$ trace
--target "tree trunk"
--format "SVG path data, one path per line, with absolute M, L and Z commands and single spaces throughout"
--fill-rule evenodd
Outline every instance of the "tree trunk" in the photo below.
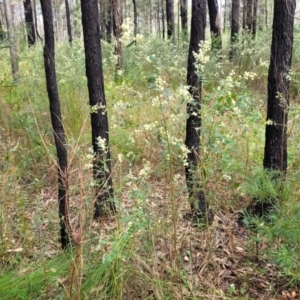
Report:
M 197 73 L 194 53 L 199 53 L 199 45 L 200 41 L 204 41 L 205 36 L 206 16 L 206 0 L 192 0 L 192 9 L 191 30 L 187 70 L 187 83 L 190 88 L 189 89 L 194 101 L 187 104 L 187 111 L 188 117 L 186 125 L 186 135 L 185 144 L 190 153 L 188 153 L 187 162 L 187 166 L 185 167 L 186 179 L 192 211 L 195 217 L 205 219 L 212 220 L 212 213 L 206 200 L 202 186 L 200 172 L 199 168 L 200 154 L 201 119 L 201 96 L 202 82 Z
M 289 103 L 289 95 L 290 81 L 288 77 L 291 66 L 292 53 L 293 47 L 293 35 L 294 17 L 296 2 L 295 0 L 275 0 L 274 10 L 272 39 L 270 63 L 268 77 L 268 93 L 267 116 L 266 134 L 263 166 L 267 169 L 279 171 L 284 175 L 287 170 L 287 126 Z
M 188 19 L 187 4 L 187 0 L 180 0 L 180 10 L 181 24 L 181 28 L 183 36 L 185 36 L 187 35 L 188 23 Z
M 252 25 L 252 32 L 253 38 L 255 38 L 257 29 L 257 22 L 258 6 L 258 0 L 253 0 L 253 8 Z
M 212 40 L 212 49 L 215 50 L 220 50 L 222 49 L 221 30 L 221 22 L 218 5 L 218 1 L 216 0 L 208 0 L 209 17 L 210 21 L 210 28 Z
M 268 0 L 265 0 L 265 24 L 267 30 L 268 27 Z
M 24 1 L 23 1 L 25 16 L 25 21 L 27 33 L 27 38 L 28 46 L 30 46 L 34 45 L 36 41 L 35 30 L 33 15 L 33 11 L 32 7 L 31 0 L 26 0 Z
M 33 0 L 32 5 L 33 3 L 34 19 L 35 27 L 35 31 L 36 37 L 38 37 L 41 41 L 43 40 L 40 35 L 38 31 L 38 22 L 37 17 L 36 6 L 36 2 L 37 1 Z
M 121 35 L 121 11 L 120 0 L 113 0 L 113 4 L 112 8 L 113 12 L 113 30 L 116 41 L 115 42 L 115 54 L 117 58 L 116 66 L 116 70 L 115 77 L 117 81 L 118 79 L 118 71 L 122 69 L 123 65 L 122 60 L 122 52 Z
M 133 4 L 134 20 L 134 37 L 136 37 L 137 33 L 137 11 L 136 0 L 132 0 Z
M 71 24 L 70 13 L 69 4 L 68 0 L 65 0 L 66 17 L 67 24 L 68 40 L 71 45 L 72 43 L 72 31 Z
M 236 44 L 238 40 L 239 28 L 239 16 L 240 4 L 240 0 L 232 0 L 232 5 L 231 24 L 231 47 L 229 57 L 231 61 L 236 54 Z
M 226 29 L 226 25 L 227 13 L 227 0 L 225 0 L 224 3 L 224 9 L 223 24 L 223 31 L 225 34 Z
M 97 219 L 102 216 L 105 212 L 110 211 L 115 212 L 115 206 L 112 200 L 113 196 L 113 192 L 111 170 L 111 163 L 109 145 L 109 138 L 108 121 L 105 96 L 102 63 L 102 58 L 99 27 L 99 16 L 97 0 L 81 0 L 82 21 L 85 53 L 86 73 L 88 84 L 89 98 L 89 102 L 91 109 L 92 142 L 94 154 L 93 169 L 93 176 L 96 188 L 96 197 L 94 218 Z
M 18 80 L 19 78 L 19 73 L 18 60 L 17 56 L 18 56 L 15 38 L 14 31 L 14 27 L 12 19 L 12 14 L 10 2 L 9 0 L 4 0 L 4 4 L 6 19 L 8 33 L 9 41 L 10 57 L 11 59 L 12 73 L 14 80 Z
M 243 1 L 243 5 L 242 18 L 242 29 L 245 30 L 246 28 L 246 0 L 241 0 Z
M 68 209 L 68 170 L 67 153 L 65 139 L 65 135 L 61 117 L 60 104 L 56 79 L 55 62 L 54 40 L 53 21 L 51 1 L 45 0 L 41 0 L 41 4 L 44 24 L 45 39 L 44 52 L 44 64 L 46 76 L 47 90 L 49 99 L 50 107 L 51 120 L 56 148 L 58 163 L 58 194 L 59 212 L 61 244 L 64 250 L 69 245 L 70 241 L 67 230 L 69 224 Z
M 168 39 L 174 38 L 174 31 L 175 27 L 174 18 L 174 1 L 172 0 L 166 0 L 166 11 L 167 29 L 167 33 Z
M 112 39 L 112 27 L 113 29 L 112 23 L 113 25 L 112 18 L 112 0 L 106 0 L 106 5 L 104 9 L 105 9 L 105 19 L 106 35 L 106 39 L 108 43 L 111 43 Z
M 245 25 L 247 30 L 251 31 L 252 29 L 253 13 L 253 0 L 246 0 L 246 18 Z
M 161 0 L 162 2 L 161 8 L 162 12 L 162 36 L 164 40 L 165 38 L 165 17 L 164 4 L 164 0 Z

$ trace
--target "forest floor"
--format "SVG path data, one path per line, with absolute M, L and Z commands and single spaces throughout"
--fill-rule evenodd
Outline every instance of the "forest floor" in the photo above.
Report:
M 148 255 L 142 245 L 146 233 L 139 230 L 132 236 L 133 244 L 131 263 L 133 268 L 141 274 L 131 282 L 127 282 L 124 289 L 122 299 L 165 299 L 159 291 L 152 287 L 145 291 L 145 284 L 139 281 L 139 276 L 149 276 L 172 285 L 170 299 L 279 299 L 283 300 L 296 299 L 300 297 L 297 286 L 290 286 L 290 279 L 283 275 L 276 265 L 270 262 L 264 251 L 268 246 L 267 241 L 254 232 L 247 229 L 239 223 L 240 211 L 235 211 L 232 206 L 227 206 L 225 200 L 229 195 L 226 180 L 216 188 L 213 182 L 207 183 L 207 193 L 213 192 L 216 200 L 213 206 L 214 214 L 213 223 L 208 226 L 198 227 L 192 221 L 186 193 L 181 187 L 185 185 L 184 176 L 178 175 L 176 185 L 169 186 L 167 182 L 153 178 L 151 182 L 151 195 L 143 205 L 143 212 L 146 218 L 151 219 L 153 223 L 153 228 L 148 228 L 146 234 L 151 241 L 152 253 Z M 56 225 L 48 214 L 57 210 L 56 191 L 52 190 L 46 191 L 42 190 L 38 198 L 43 204 L 27 211 L 26 218 L 33 220 L 38 216 L 44 215 L 44 221 L 39 226 L 39 231 L 40 240 L 38 248 L 34 247 L 36 252 L 42 251 L 44 256 L 50 260 L 61 252 Z M 137 205 L 136 201 L 130 197 L 132 187 L 128 185 L 122 191 L 118 215 L 105 218 L 101 223 L 95 222 L 91 225 L 89 238 L 83 237 L 82 242 L 91 245 L 97 244 L 97 240 L 110 240 L 120 228 L 119 219 L 126 218 L 126 212 L 134 210 Z M 71 213 L 77 211 L 81 204 L 79 197 L 74 197 L 70 207 L 70 215 L 73 228 L 78 228 L 78 216 Z M 238 201 L 246 206 L 250 199 L 240 197 Z M 11 211 L 10 218 L 19 219 L 18 214 Z M 27 253 L 29 265 L 34 253 Z M 170 193 L 175 193 L 174 204 L 170 199 Z M 10 251 L 11 256 L 18 254 L 18 249 Z M 105 252 L 109 252 L 112 245 L 108 245 Z M 66 284 L 67 278 L 64 278 L 62 284 Z M 27 271 L 19 271 L 20 276 Z M 26 249 L 21 250 L 26 253 Z M 93 240 L 90 244 L 89 239 Z

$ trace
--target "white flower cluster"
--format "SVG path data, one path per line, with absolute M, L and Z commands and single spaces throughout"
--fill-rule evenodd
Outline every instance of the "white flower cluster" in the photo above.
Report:
M 177 93 L 179 97 L 184 101 L 182 102 L 189 102 L 193 99 L 189 91 L 189 86 L 185 85 L 182 85 L 177 89 Z
M 143 167 L 139 172 L 138 177 L 143 180 L 145 180 L 149 177 L 151 169 L 150 164 L 150 162 L 146 160 L 143 160 Z
M 133 22 L 131 18 L 127 17 L 123 22 L 121 26 L 122 34 L 121 41 L 126 44 L 127 44 L 132 40 L 133 28 Z
M 92 147 L 91 146 L 88 150 L 88 154 L 86 156 L 86 161 L 87 161 L 84 166 L 84 169 L 91 169 L 93 166 L 92 162 L 94 158 L 94 152 Z
M 92 106 L 90 106 L 90 113 L 96 113 L 99 111 L 97 110 L 102 110 L 102 112 L 103 116 L 106 112 L 106 107 L 104 104 L 103 106 L 101 102 L 99 103 L 98 103 Z
M 99 136 L 98 138 L 97 136 L 97 144 L 99 148 L 103 151 L 107 151 L 106 139 Z
M 249 72 L 245 71 L 243 75 L 244 80 L 254 80 L 255 78 L 256 76 L 257 78 L 257 74 L 253 72 Z
M 210 59 L 209 52 L 210 54 L 211 45 L 210 41 L 200 41 L 199 45 L 199 49 L 198 53 L 194 52 L 193 54 L 198 64 L 197 65 L 198 70 L 204 71 L 204 66 Z

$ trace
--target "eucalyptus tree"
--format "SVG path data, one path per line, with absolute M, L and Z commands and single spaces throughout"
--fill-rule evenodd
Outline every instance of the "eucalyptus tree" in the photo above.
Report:
M 230 52 L 229 57 L 231 61 L 236 54 L 236 44 L 238 40 L 239 30 L 239 16 L 240 4 L 240 0 L 232 0 L 232 4 L 231 21 L 231 39 Z
M 122 64 L 123 66 L 122 59 L 122 53 L 121 34 L 121 26 L 122 22 L 121 9 L 120 0 L 112 0 L 113 21 L 113 31 L 115 38 L 115 55 L 117 59 L 116 66 L 116 80 L 118 77 L 118 71 L 122 69 Z
M 212 42 L 212 49 L 215 50 L 221 50 L 222 48 L 221 29 L 221 19 L 219 11 L 218 2 L 218 0 L 207 0 L 208 4 L 209 14 L 210 23 L 210 27 Z
M 185 36 L 187 35 L 188 23 L 188 9 L 187 11 L 188 5 L 187 0 L 180 0 L 180 9 L 181 25 L 181 29 L 184 37 Z
M 134 18 L 133 16 L 134 24 L 134 37 L 136 37 L 137 33 L 138 26 L 137 19 L 138 19 L 137 10 L 136 0 L 132 0 L 133 4 L 133 14 Z
M 86 73 L 88 86 L 91 122 L 92 136 L 92 143 L 94 156 L 93 165 L 93 176 L 95 183 L 95 207 L 94 218 L 97 219 L 103 215 L 107 211 L 115 212 L 115 206 L 112 200 L 114 192 L 112 183 L 111 164 L 109 144 L 109 133 L 105 94 L 104 91 L 104 83 L 102 63 L 102 59 L 99 24 L 99 17 L 98 4 L 97 0 L 81 0 L 82 23 L 84 40 Z
M 196 219 L 203 219 L 210 222 L 212 220 L 213 214 L 206 199 L 201 181 L 201 176 L 199 168 L 200 156 L 201 119 L 202 78 L 197 69 L 195 63 L 196 63 L 195 54 L 199 53 L 200 48 L 199 43 L 205 39 L 206 15 L 206 0 L 192 0 L 192 5 L 191 28 L 189 49 L 187 71 L 187 83 L 189 87 L 189 91 L 193 99 L 193 101 L 188 102 L 187 107 L 186 135 L 185 144 L 189 152 L 187 158 L 187 165 L 185 168 L 186 179 L 191 207 L 192 213 Z
M 12 13 L 10 0 L 4 0 L 4 4 L 6 20 L 8 34 L 9 42 L 10 56 L 12 69 L 12 73 L 14 80 L 18 80 L 19 76 L 18 56 L 16 43 L 15 38 L 14 27 L 12 17 Z
M 27 38 L 28 46 L 31 46 L 35 44 L 36 40 L 35 27 L 33 13 L 33 9 L 32 5 L 31 0 L 25 0 L 23 1 L 25 17 L 25 21 L 27 33 Z
M 172 0 L 166 0 L 166 12 L 167 30 L 167 35 L 168 39 L 174 39 L 175 34 L 174 29 L 175 31 L 174 11 L 174 1 Z
M 46 82 L 48 95 L 50 106 L 51 121 L 57 153 L 58 185 L 58 198 L 59 208 L 60 232 L 60 236 L 62 248 L 66 248 L 70 244 L 70 239 L 68 233 L 68 229 L 71 236 L 71 233 L 68 215 L 68 162 L 64 128 L 62 122 L 60 104 L 56 78 L 55 59 L 55 52 L 54 35 L 53 22 L 52 5 L 50 0 L 41 0 L 41 5 L 43 17 L 45 38 L 44 53 L 44 64 L 46 76 Z
M 287 169 L 287 125 L 288 120 L 290 80 L 289 75 L 291 65 L 293 46 L 293 37 L 294 19 L 296 0 L 274 0 L 274 9 L 272 39 L 270 61 L 268 76 L 268 94 L 267 111 L 266 134 L 263 167 L 270 170 L 280 171 L 284 178 Z
M 258 10 L 258 0 L 253 0 L 253 7 L 252 22 L 252 26 L 251 30 L 253 37 L 254 38 L 255 38 L 257 29 Z
M 65 0 L 66 19 L 67 25 L 68 40 L 71 45 L 72 43 L 73 38 L 72 36 L 72 32 L 71 21 L 70 12 L 69 1 L 67 0 Z

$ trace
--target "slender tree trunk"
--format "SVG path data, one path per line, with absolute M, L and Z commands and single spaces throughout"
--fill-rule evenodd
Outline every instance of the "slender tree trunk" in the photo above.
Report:
M 133 4 L 134 21 L 134 37 L 136 37 L 137 33 L 137 11 L 136 0 L 132 0 Z
M 267 30 L 268 27 L 268 0 L 265 0 L 265 24 Z
M 5 39 L 5 35 L 6 37 L 5 31 L 2 24 L 1 17 L 0 20 L 0 41 L 4 41 Z
M 239 16 L 240 4 L 240 0 L 232 0 L 232 5 L 231 24 L 231 47 L 229 57 L 231 61 L 236 54 L 236 45 L 238 40 L 239 28 Z
M 121 11 L 120 0 L 113 0 L 113 8 L 112 6 L 113 12 L 113 30 L 116 41 L 115 42 L 115 54 L 117 58 L 116 67 L 116 80 L 118 80 L 118 71 L 122 69 L 123 65 L 122 60 L 122 52 L 121 35 L 121 19 L 122 19 L 121 15 Z
M 152 4 L 151 0 L 149 0 L 149 5 L 148 7 L 149 11 L 148 9 L 149 23 L 149 33 L 151 36 L 152 32 Z
M 164 4 L 164 0 L 160 0 L 162 1 L 161 5 L 162 3 L 161 7 L 162 13 L 162 36 L 164 40 L 165 38 L 165 17 Z
M 242 29 L 245 30 L 246 28 L 246 10 L 247 12 L 246 0 L 243 0 L 243 14 L 242 25 Z
M 210 23 L 210 28 L 212 40 L 212 49 L 215 50 L 221 50 L 222 48 L 221 29 L 221 21 L 219 12 L 218 1 L 216 0 L 207 0 L 208 4 Z
M 160 4 L 161 4 L 160 0 L 158 0 L 157 3 L 157 10 L 156 14 L 157 22 L 157 33 L 160 38 L 161 36 L 161 27 L 160 12 Z
M 187 2 L 187 1 L 188 0 L 180 0 L 180 10 L 181 24 L 181 28 L 183 36 L 187 36 L 188 22 Z
M 71 24 L 70 11 L 69 4 L 68 0 L 65 0 L 66 17 L 67 24 L 68 40 L 71 45 L 72 43 L 72 31 Z
M 18 56 L 16 43 L 15 38 L 13 21 L 12 16 L 11 6 L 9 0 L 4 0 L 4 4 L 6 19 L 8 33 L 9 41 L 10 57 L 11 59 L 12 73 L 14 80 L 18 80 L 19 78 Z
M 296 2 L 295 0 L 275 0 L 274 10 L 272 39 L 270 63 L 268 77 L 268 94 L 267 117 L 266 133 L 264 157 L 263 165 L 265 169 L 280 171 L 283 177 L 287 170 L 287 127 L 289 103 L 289 97 L 290 81 L 288 77 L 290 71 L 293 46 L 293 35 L 294 17 Z
M 172 0 L 166 0 L 166 10 L 167 28 L 167 33 L 168 39 L 174 38 L 174 31 L 175 27 L 174 16 L 174 1 Z
M 41 0 L 41 4 L 44 24 L 45 37 L 44 54 L 44 64 L 46 76 L 47 90 L 49 99 L 51 119 L 57 153 L 58 165 L 58 195 L 60 227 L 61 226 L 60 232 L 62 248 L 64 249 L 69 245 L 70 241 L 67 230 L 69 224 L 68 209 L 68 170 L 67 153 L 65 139 L 65 135 L 61 117 L 60 104 L 56 79 L 55 62 L 54 37 L 53 23 L 52 8 L 51 1 L 47 0 Z
M 225 0 L 224 5 L 224 9 L 223 24 L 223 31 L 225 34 L 226 29 L 226 25 L 227 13 L 227 0 Z
M 253 13 L 253 0 L 246 0 L 246 29 L 250 31 L 250 33 L 252 29 Z
M 257 25 L 258 11 L 258 0 L 253 0 L 253 8 L 252 25 L 252 32 L 253 38 L 255 38 L 257 29 Z
M 27 34 L 27 38 L 28 46 L 31 46 L 35 44 L 36 38 L 35 33 L 35 29 L 33 15 L 33 11 L 32 7 L 31 0 L 27 0 L 23 1 L 25 15 L 25 19 Z
M 105 19 L 106 35 L 106 39 L 108 43 L 111 43 L 112 39 L 112 31 L 113 25 L 112 18 L 113 20 L 112 13 L 112 0 L 106 0 L 105 15 Z
M 33 0 L 32 4 L 33 4 L 34 17 L 35 29 L 36 37 L 38 37 L 41 41 L 43 40 L 40 35 L 38 31 L 38 22 L 37 17 L 36 6 L 36 2 L 37 1 Z
M 200 154 L 201 119 L 201 99 L 202 79 L 198 76 L 195 64 L 195 58 L 194 53 L 199 53 L 199 45 L 200 41 L 204 41 L 205 36 L 206 16 L 206 0 L 192 0 L 192 9 L 191 30 L 187 70 L 187 83 L 190 88 L 189 90 L 192 96 L 194 101 L 187 104 L 187 112 L 188 116 L 186 126 L 186 134 L 185 145 L 189 151 L 187 159 L 187 166 L 185 167 L 186 179 L 192 211 L 195 217 L 202 219 L 212 220 L 212 213 L 206 200 L 201 181 L 201 177 L 199 168 Z
M 109 138 L 108 121 L 104 88 L 104 84 L 102 64 L 102 58 L 99 27 L 99 16 L 97 0 L 81 0 L 82 21 L 84 40 L 86 70 L 86 74 L 88 83 L 89 99 L 91 110 L 92 146 L 93 144 L 94 157 L 93 176 L 96 187 L 96 197 L 94 218 L 97 219 L 103 215 L 107 211 L 115 212 L 115 206 L 112 200 L 113 196 L 113 192 L 111 170 L 111 163 L 109 145 Z

